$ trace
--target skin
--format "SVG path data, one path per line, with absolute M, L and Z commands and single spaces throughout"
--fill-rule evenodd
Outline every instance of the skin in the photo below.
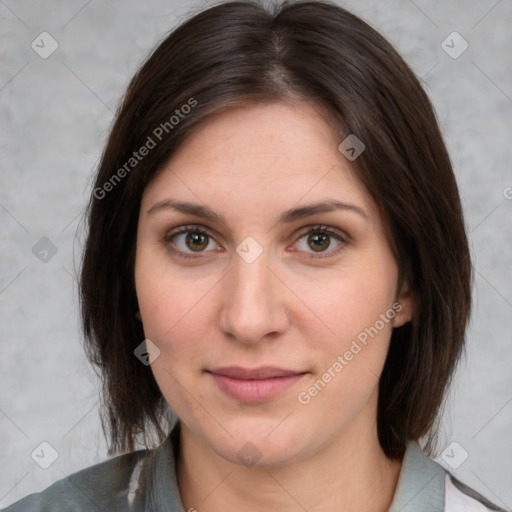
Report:
M 145 335 L 155 343 L 161 353 L 150 366 L 165 399 L 181 420 L 181 445 L 177 463 L 178 483 L 185 511 L 192 507 L 202 512 L 259 511 L 387 510 L 393 498 L 402 461 L 387 459 L 378 442 L 376 420 L 379 377 L 385 361 L 392 329 L 412 319 L 413 307 L 406 285 L 398 286 L 399 269 L 385 235 L 377 208 L 337 145 L 344 139 L 313 106 L 286 102 L 226 108 L 200 124 L 145 189 L 140 208 L 135 272 L 136 288 Z M 205 370 L 222 366 L 275 366 L 307 373 L 292 387 L 268 402 L 248 405 L 226 395 Z M 359 334 L 372 325 L 398 301 L 401 309 L 307 404 L 299 403 L 298 394 L 308 390 L 348 349 Z M 359 207 L 365 216 L 348 209 L 312 215 L 289 224 L 276 222 L 284 210 L 333 199 Z M 171 198 L 206 205 L 225 218 L 222 223 L 164 207 L 151 209 L 156 204 Z M 249 264 L 235 250 L 247 236 L 252 236 L 264 251 Z M 186 242 L 186 233 L 171 238 L 176 227 L 199 224 L 210 236 Z M 314 226 L 327 226 L 345 238 L 341 242 L 329 235 L 316 251 Z M 241 461 L 238 452 L 249 442 L 257 448 L 251 463 Z M 188 260 L 174 250 L 196 257 Z

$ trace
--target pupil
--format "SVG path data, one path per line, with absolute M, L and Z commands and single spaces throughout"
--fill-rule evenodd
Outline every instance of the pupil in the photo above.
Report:
M 193 234 L 189 233 L 187 236 L 187 245 L 188 245 L 190 249 L 195 250 L 193 251 L 204 249 L 207 245 L 206 236 L 202 234 L 198 233 Z M 189 242 L 193 242 L 190 245 Z
M 327 235 L 319 233 L 319 234 L 312 235 L 313 245 L 310 244 L 311 248 L 315 250 L 319 248 L 321 249 L 324 248 L 328 247 L 329 243 L 325 244 L 325 242 L 322 246 L 322 242 L 324 242 L 328 239 Z

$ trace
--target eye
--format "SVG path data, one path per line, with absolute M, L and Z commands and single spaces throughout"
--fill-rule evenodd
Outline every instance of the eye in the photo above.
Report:
M 204 253 L 207 248 L 212 245 L 213 239 L 210 234 L 199 226 L 184 226 L 174 231 L 167 233 L 163 239 L 164 246 L 167 246 L 171 244 L 177 247 L 178 250 L 171 249 L 173 253 L 174 253 L 185 258 L 194 258 L 193 253 Z
M 309 252 L 308 248 L 318 255 L 311 256 L 319 258 L 328 257 L 338 253 L 347 242 L 346 238 L 340 233 L 331 229 L 326 226 L 316 226 L 301 236 L 297 244 L 302 251 Z M 331 250 L 327 251 L 333 244 L 333 239 L 336 243 L 335 248 Z
M 183 226 L 166 234 L 162 240 L 163 244 L 167 247 L 171 245 L 178 249 L 169 248 L 169 250 L 180 257 L 187 258 L 195 258 L 200 257 L 202 253 L 209 252 L 205 249 L 215 250 L 212 245 L 219 247 L 214 241 L 213 237 L 207 231 L 196 225 L 190 226 Z M 347 243 L 346 237 L 341 233 L 326 226 L 314 226 L 302 235 L 297 242 L 300 251 L 310 253 L 312 258 L 323 258 L 333 256 L 339 252 Z M 335 249 L 327 250 L 333 245 L 333 239 L 335 242 Z M 317 254 L 311 254 L 311 251 Z

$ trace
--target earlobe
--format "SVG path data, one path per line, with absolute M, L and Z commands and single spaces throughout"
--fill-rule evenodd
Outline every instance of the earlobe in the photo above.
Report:
M 396 312 L 393 325 L 395 327 L 399 327 L 412 320 L 413 315 L 414 311 L 414 300 L 409 288 L 408 282 L 405 279 L 402 284 L 395 303 L 397 306 L 393 306 Z

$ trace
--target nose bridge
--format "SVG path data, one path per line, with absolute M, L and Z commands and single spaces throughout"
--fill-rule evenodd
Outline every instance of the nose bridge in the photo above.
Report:
M 235 285 L 243 295 L 250 295 L 255 294 L 259 296 L 269 291 L 271 274 L 268 268 L 269 261 L 267 251 L 257 257 L 254 261 L 249 262 L 240 257 L 236 259 L 235 267 L 233 273 L 233 278 Z
M 268 267 L 270 263 L 268 251 L 263 251 L 253 259 L 244 257 L 244 253 L 235 255 L 233 269 L 229 273 L 221 316 L 222 330 L 234 336 L 240 341 L 249 342 L 256 342 L 268 333 L 278 331 L 284 328 L 286 321 L 286 314 L 284 310 L 281 297 L 277 295 L 279 291 L 272 274 Z M 244 247 L 241 243 L 237 251 Z

